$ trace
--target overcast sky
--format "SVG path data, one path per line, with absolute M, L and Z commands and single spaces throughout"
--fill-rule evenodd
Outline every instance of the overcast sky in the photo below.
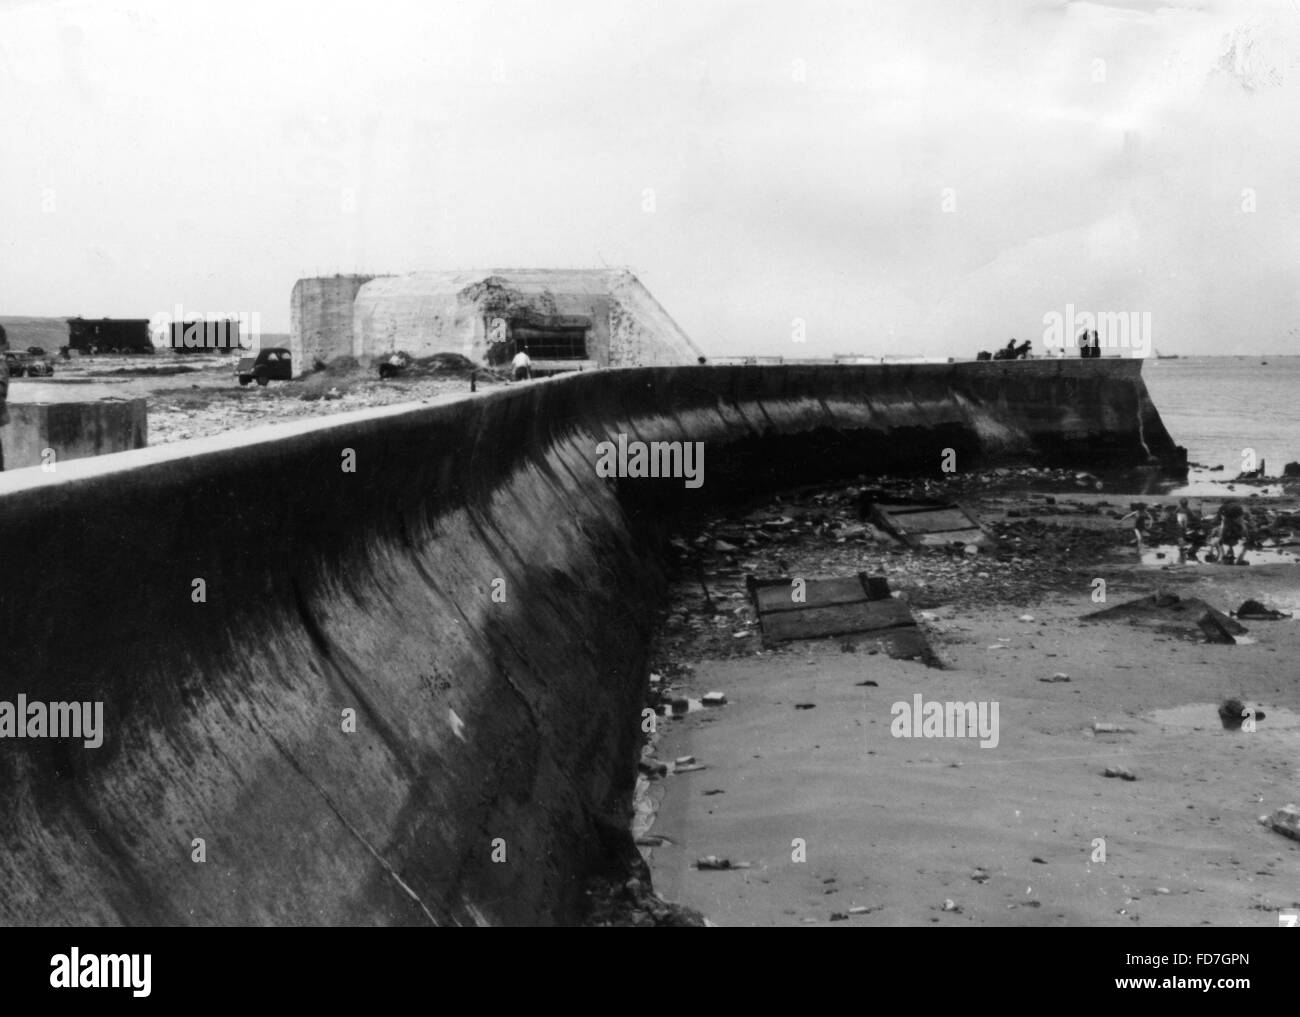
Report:
M 556 3 L 135 0 L 0 3 L 0 314 L 148 317 L 171 310 L 260 312 L 263 331 L 287 331 L 290 287 L 301 275 L 483 267 L 631 267 L 706 353 L 816 355 L 853 352 L 967 356 L 1015 336 L 1042 346 L 1044 315 L 1067 310 L 1151 312 L 1153 344 L 1164 353 L 1300 352 L 1300 0 L 1204 2 L 767 2 L 568 0 Z M 793 343 L 794 320 L 805 322 L 806 343 Z

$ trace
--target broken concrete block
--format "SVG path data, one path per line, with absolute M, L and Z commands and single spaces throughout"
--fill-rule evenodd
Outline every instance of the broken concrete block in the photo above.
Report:
M 1269 824 L 1272 829 L 1296 840 L 1300 840 L 1300 809 L 1292 804 L 1288 804 L 1275 812 L 1269 819 Z
M 1205 635 L 1208 642 L 1216 644 L 1235 645 L 1236 641 L 1219 619 L 1210 611 L 1206 611 L 1198 619 L 1197 624 Z
M 1107 778 L 1119 778 L 1128 781 L 1133 781 L 1137 780 L 1136 776 L 1130 771 L 1122 767 L 1107 767 L 1104 774 Z
M 720 692 L 712 691 L 705 694 L 702 698 L 703 704 L 707 706 L 718 706 L 723 705 L 727 702 L 726 695 Z

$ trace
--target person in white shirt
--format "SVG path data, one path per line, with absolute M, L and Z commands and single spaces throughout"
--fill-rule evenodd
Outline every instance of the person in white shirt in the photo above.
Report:
M 531 360 L 526 351 L 522 349 L 517 353 L 513 359 L 514 375 L 515 380 L 531 380 Z

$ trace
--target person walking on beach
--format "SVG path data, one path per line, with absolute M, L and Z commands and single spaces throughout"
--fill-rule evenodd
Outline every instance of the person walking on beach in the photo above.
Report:
M 1121 517 L 1121 521 L 1132 517 L 1137 552 L 1140 557 L 1144 549 L 1143 536 L 1151 529 L 1152 520 L 1145 503 L 1136 503 L 1133 510 Z
M 1199 518 L 1190 508 L 1188 499 L 1184 497 L 1180 499 L 1175 516 L 1175 521 L 1180 564 L 1187 560 L 1187 551 L 1191 551 L 1193 559 L 1195 561 L 1199 535 Z
M 515 356 L 512 361 L 514 369 L 514 380 L 518 381 L 531 379 L 531 360 L 525 349 L 520 349 Z

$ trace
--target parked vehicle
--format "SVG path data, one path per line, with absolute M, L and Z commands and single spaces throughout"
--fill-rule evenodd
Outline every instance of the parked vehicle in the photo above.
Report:
M 254 381 L 260 386 L 266 386 L 270 380 L 290 380 L 292 376 L 291 363 L 291 352 L 285 348 L 274 347 L 261 350 L 254 356 L 241 357 L 236 367 L 236 374 L 241 386 L 245 386 Z
M 52 359 L 27 352 L 13 351 L 6 351 L 4 355 L 9 372 L 11 377 L 48 377 L 54 375 L 54 365 Z

